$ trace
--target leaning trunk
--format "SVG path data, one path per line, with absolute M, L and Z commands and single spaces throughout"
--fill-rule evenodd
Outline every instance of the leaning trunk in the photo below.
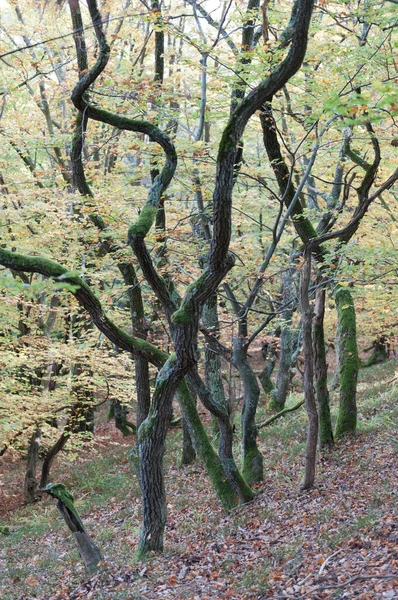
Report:
M 191 435 L 196 452 L 206 467 L 207 472 L 211 479 L 215 490 L 225 511 L 227 512 L 236 506 L 238 502 L 237 494 L 227 477 L 220 459 L 215 452 L 201 421 L 196 408 L 194 398 L 190 392 L 186 383 L 184 382 L 178 387 L 177 396 L 183 416 Z
M 44 488 L 47 484 L 49 480 L 50 474 L 50 470 L 53 462 L 58 453 L 63 449 L 67 442 L 70 436 L 70 433 L 64 430 L 61 435 L 55 443 L 46 454 L 43 462 L 41 474 L 40 484 L 40 488 Z
M 219 458 L 221 462 L 223 473 L 230 485 L 233 491 L 242 503 L 252 500 L 254 496 L 253 492 L 242 476 L 236 465 L 233 454 L 233 429 L 226 406 L 215 403 L 210 393 L 198 375 L 196 371 L 192 371 L 188 377 L 190 384 L 197 394 L 206 408 L 215 416 L 219 431 Z
M 196 454 L 189 428 L 187 423 L 184 417 L 182 421 L 183 441 L 181 461 L 181 466 L 188 465 L 192 464 L 196 458 Z
M 334 295 L 336 304 L 338 321 L 337 328 L 337 336 L 339 367 L 340 394 L 339 403 L 339 410 L 336 427 L 335 436 L 339 437 L 356 431 L 357 417 L 356 392 L 359 365 L 357 344 L 355 308 L 351 292 L 348 288 L 337 285 Z

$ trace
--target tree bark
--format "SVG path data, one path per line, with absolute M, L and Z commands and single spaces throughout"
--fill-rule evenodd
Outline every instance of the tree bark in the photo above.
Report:
M 316 394 L 319 417 L 319 440 L 321 448 L 333 445 L 333 438 L 329 400 L 329 393 L 327 381 L 327 374 L 328 366 L 326 360 L 326 355 L 324 335 L 324 320 L 326 291 L 324 287 L 318 287 L 316 293 L 313 330 L 313 341 L 315 370 Z
M 195 450 L 188 425 L 184 418 L 182 421 L 183 441 L 182 448 L 181 463 L 180 461 L 181 466 L 188 465 L 192 464 L 196 458 L 196 454 Z
M 280 345 L 281 343 L 279 365 L 276 382 L 275 386 L 270 395 L 269 408 L 279 413 L 284 408 L 289 390 L 291 379 L 291 369 L 293 365 L 293 358 L 295 347 L 295 343 L 297 336 L 292 325 L 294 303 L 294 299 L 297 294 L 295 287 L 295 276 L 298 270 L 294 267 L 290 266 L 282 275 L 282 295 L 283 305 L 289 307 L 284 313 L 281 326 Z
M 77 547 L 88 573 L 91 574 L 97 570 L 98 564 L 103 558 L 102 554 L 100 550 L 89 536 L 73 504 L 73 496 L 68 492 L 63 484 L 50 484 L 41 491 L 49 494 L 58 500 L 57 507 L 65 522 L 74 537 Z
M 210 393 L 198 375 L 196 370 L 192 370 L 188 376 L 188 381 L 199 397 L 206 408 L 216 417 L 219 430 L 219 441 L 218 452 L 225 475 L 234 492 L 242 503 L 252 500 L 255 495 L 240 473 L 236 465 L 233 454 L 233 429 L 228 411 L 226 405 L 216 404 Z
M 339 382 L 340 386 L 339 409 L 335 433 L 336 438 L 342 437 L 346 434 L 355 432 L 357 423 L 356 390 L 359 366 L 357 343 L 356 324 L 355 308 L 351 292 L 347 287 L 337 285 L 334 294 L 336 304 L 338 321 L 337 328 L 337 336 L 339 367 Z
M 304 387 L 305 405 L 308 416 L 308 422 L 305 461 L 305 471 L 303 480 L 301 485 L 301 489 L 308 489 L 313 486 L 315 477 L 316 457 L 316 453 L 318 437 L 318 417 L 313 382 L 313 358 L 312 335 L 312 312 L 309 300 L 309 285 L 311 273 L 311 256 L 310 252 L 306 252 L 305 260 L 302 270 L 300 296 L 302 317 L 303 339 L 304 367 Z
M 243 383 L 244 393 L 244 401 L 242 411 L 242 434 L 243 466 L 242 471 L 245 481 L 249 484 L 259 482 L 263 480 L 263 457 L 257 446 L 257 436 L 258 432 L 255 420 L 260 391 L 257 379 L 247 359 L 247 340 L 239 335 L 234 341 L 234 347 L 232 360 L 234 365 L 238 370 Z
M 139 539 L 137 555 L 142 556 L 149 551 L 163 552 L 164 543 L 164 531 L 166 520 L 166 500 L 163 469 L 163 458 L 165 450 L 165 441 L 171 414 L 171 402 L 179 382 L 175 383 L 177 376 L 173 362 L 170 358 L 159 372 L 153 395 L 150 409 L 147 417 L 138 430 L 138 439 L 139 475 L 142 498 L 142 522 Z
M 184 418 L 191 435 L 196 452 L 204 464 L 213 484 L 218 497 L 226 513 L 238 504 L 238 495 L 230 481 L 227 477 L 221 459 L 215 452 L 198 414 L 195 404 L 194 398 L 185 382 L 178 387 L 177 396 Z
M 63 449 L 67 442 L 70 436 L 70 434 L 64 431 L 55 443 L 46 454 L 42 466 L 40 484 L 40 489 L 46 486 L 48 482 L 50 474 L 50 470 L 53 462 L 58 453 Z
M 30 439 L 28 450 L 28 457 L 24 483 L 24 499 L 27 504 L 33 503 L 37 501 L 37 495 L 38 485 L 36 477 L 38 456 L 40 444 L 41 432 L 40 428 L 36 428 Z

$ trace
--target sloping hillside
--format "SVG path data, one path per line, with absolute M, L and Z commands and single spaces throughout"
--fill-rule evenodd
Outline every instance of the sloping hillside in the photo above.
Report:
M 266 460 L 266 479 L 257 489 L 258 494 L 254 502 L 224 516 L 200 464 L 182 469 L 178 467 L 182 431 L 173 429 L 169 434 L 167 460 L 168 522 L 165 554 L 139 562 L 134 559 L 140 520 L 140 499 L 137 481 L 125 456 L 132 442 L 119 439 L 112 427 L 105 425 L 93 449 L 73 463 L 60 459 L 52 479 L 64 482 L 76 497 L 76 505 L 87 527 L 106 557 L 99 573 L 88 579 L 71 539 L 52 501 L 46 500 L 33 507 L 16 509 L 23 465 L 4 456 L 0 467 L 2 496 L 2 524 L 10 526 L 10 535 L 0 537 L 0 595 L 3 600 L 69 600 L 83 598 L 102 600 L 177 598 L 192 599 L 288 598 L 293 600 L 334 598 L 391 599 L 398 597 L 398 529 L 396 511 L 398 495 L 397 460 L 398 385 L 394 378 L 395 363 L 391 362 L 361 371 L 359 390 L 359 429 L 357 437 L 338 444 L 332 452 L 319 458 L 316 487 L 310 492 L 298 492 L 303 462 L 305 431 L 305 414 L 302 408 L 260 431 L 261 446 Z

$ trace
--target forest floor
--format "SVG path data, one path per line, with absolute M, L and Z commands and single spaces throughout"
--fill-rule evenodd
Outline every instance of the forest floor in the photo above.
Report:
M 2 600 L 75 600 L 84 598 L 97 600 L 218 599 L 280 599 L 303 600 L 346 599 L 377 600 L 398 598 L 398 524 L 396 512 L 398 496 L 397 460 L 398 386 L 394 373 L 396 360 L 362 371 L 358 388 L 359 428 L 356 436 L 337 443 L 331 452 L 319 456 L 315 486 L 311 491 L 299 492 L 303 463 L 306 422 L 304 408 L 299 409 L 260 431 L 259 443 L 265 458 L 265 479 L 256 489 L 257 495 L 253 503 L 238 507 L 229 516 L 223 513 L 200 463 L 179 468 L 182 431 L 173 428 L 169 434 L 165 468 L 167 485 L 168 511 L 165 553 L 138 561 L 134 558 L 140 523 L 140 498 L 138 484 L 127 459 L 127 451 L 134 441 L 121 438 L 110 424 L 102 424 L 91 447 L 72 460 L 68 456 L 58 459 L 52 479 L 63 482 L 75 494 L 76 506 L 88 530 L 106 557 L 99 572 L 87 578 L 70 535 L 60 518 L 53 500 L 47 499 L 34 506 L 22 507 L 23 462 L 9 454 L 4 455 L 0 469 L 0 522 L 10 526 L 10 535 L 0 537 L 0 596 Z M 297 403 L 297 397 L 290 397 L 289 404 Z M 267 414 L 261 408 L 259 422 Z M 235 450 L 239 456 L 239 439 Z

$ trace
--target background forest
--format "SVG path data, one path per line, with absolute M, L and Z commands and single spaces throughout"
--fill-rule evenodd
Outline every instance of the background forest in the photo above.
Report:
M 346 535 L 314 550 L 313 540 L 336 521 L 339 488 L 357 498 L 365 488 L 366 503 L 354 509 L 356 524 L 384 504 L 384 512 L 361 524 L 370 531 L 384 523 L 386 546 L 369 562 L 381 568 L 363 574 L 351 555 L 345 584 L 379 585 L 379 598 L 394 598 L 398 557 L 390 556 L 391 502 L 397 490 L 393 461 L 395 452 L 397 379 L 395 372 L 398 316 L 397 283 L 397 48 L 395 0 L 347 2 L 265 0 L 184 2 L 3 0 L 0 4 L 0 192 L 1 196 L 0 247 L 0 445 L 4 526 L 11 554 L 36 520 L 35 537 L 52 528 L 47 516 L 55 498 L 94 585 L 104 586 L 103 598 L 207 597 L 212 598 L 337 597 L 347 589 L 338 574 L 323 586 L 315 579 L 354 537 L 344 521 Z M 52 582 L 31 569 L 21 577 L 29 588 L 7 598 L 79 598 L 84 573 L 76 564 L 59 593 L 54 591 L 64 560 L 59 538 L 45 536 L 54 561 Z M 239 575 L 237 588 L 227 576 L 218 582 L 220 567 L 192 594 L 184 579 L 203 563 L 198 539 L 213 534 L 208 556 L 225 552 Z M 93 541 L 78 515 L 92 503 L 100 507 L 93 517 L 102 531 Z M 178 529 L 189 553 L 174 562 L 167 545 Z M 264 528 L 268 520 L 284 551 L 275 556 Z M 375 499 L 375 473 L 380 463 L 387 490 Z M 287 514 L 282 498 L 291 503 L 310 502 L 315 518 L 301 504 Z M 294 531 L 293 514 L 302 518 L 296 534 L 282 533 L 284 520 Z M 300 550 L 306 525 L 310 540 L 305 559 Z M 148 553 L 165 551 L 165 557 L 141 563 Z M 246 566 L 239 565 L 236 548 L 243 543 Z M 149 591 L 132 585 L 150 575 Z M 248 564 L 257 565 L 259 574 L 245 579 Z M 136 566 L 129 570 L 126 550 L 134 552 Z M 351 462 L 362 459 L 359 480 Z M 27 513 L 15 512 L 23 497 Z M 125 592 L 115 595 L 117 576 Z M 320 511 L 312 506 L 323 493 Z M 159 589 L 159 578 L 167 579 L 166 589 Z

